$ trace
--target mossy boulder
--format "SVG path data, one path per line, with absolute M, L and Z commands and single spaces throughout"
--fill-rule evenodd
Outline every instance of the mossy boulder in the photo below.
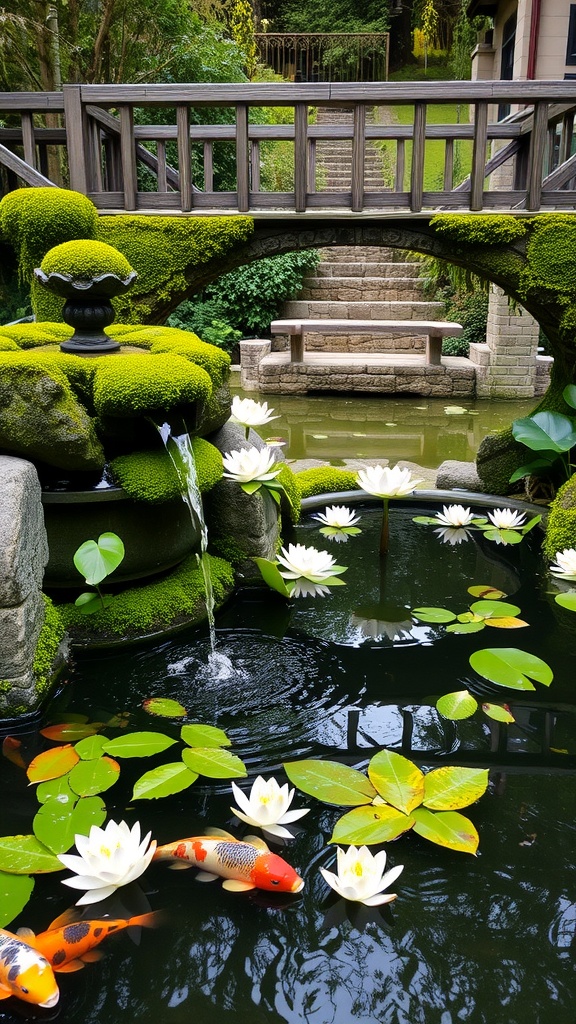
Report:
M 166 450 L 140 451 L 118 457 L 111 462 L 111 471 L 115 480 L 132 499 L 152 504 L 158 504 L 181 496 L 181 491 L 177 473 Z M 218 449 L 202 438 L 193 438 L 192 445 L 200 493 L 208 492 L 221 478 L 223 471 L 222 456 Z
M 18 189 L 8 193 L 0 203 L 0 230 L 4 239 L 12 245 L 17 255 L 21 280 L 31 280 L 34 268 L 39 265 L 49 249 L 71 239 L 89 239 L 96 236 L 98 228 L 98 213 L 93 203 L 82 194 L 69 190 L 48 187 Z
M 211 395 L 212 387 L 209 375 L 200 367 L 177 355 L 158 355 L 121 354 L 100 357 L 95 371 L 93 397 L 95 409 L 100 416 L 127 417 L 136 417 L 156 412 L 167 413 L 176 408 L 183 411 L 197 403 L 204 404 Z
M 134 272 L 127 259 L 114 247 L 99 241 L 83 239 L 74 241 L 65 242 L 50 249 L 43 258 L 40 268 L 46 276 L 55 273 L 82 281 L 88 281 L 107 274 L 113 274 L 122 279 L 128 279 Z
M 342 491 L 355 490 L 360 489 L 354 471 L 341 469 L 334 467 L 318 467 L 300 471 L 295 474 L 296 485 L 301 499 L 311 497 L 325 493 L 336 493 Z
M 546 527 L 546 532 L 543 547 L 544 553 L 549 560 L 553 560 L 558 552 L 568 549 L 576 549 L 576 473 L 561 487 L 551 505 Z
M 25 354 L 0 353 L 0 447 L 11 453 L 67 470 L 90 471 L 101 469 L 105 461 L 103 448 L 97 437 L 92 419 L 76 399 L 64 373 L 55 365 L 49 367 L 41 362 L 33 363 Z
M 503 496 L 519 490 L 522 485 L 517 483 L 511 485 L 510 478 L 519 466 L 527 461 L 527 448 L 514 439 L 511 428 L 507 428 L 501 431 L 489 434 L 481 441 L 476 458 L 476 468 L 483 487 L 486 493 Z

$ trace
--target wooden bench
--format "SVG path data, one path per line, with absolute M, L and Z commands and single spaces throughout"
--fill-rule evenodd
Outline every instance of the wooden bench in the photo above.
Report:
M 288 319 L 272 321 L 270 329 L 272 334 L 289 334 L 291 362 L 304 362 L 304 340 L 307 333 L 327 335 L 378 334 L 421 334 L 426 336 L 426 345 L 425 362 L 430 365 L 440 365 L 442 342 L 443 337 L 459 337 L 463 331 L 462 325 L 453 322 L 439 321 L 398 320 L 308 319 Z

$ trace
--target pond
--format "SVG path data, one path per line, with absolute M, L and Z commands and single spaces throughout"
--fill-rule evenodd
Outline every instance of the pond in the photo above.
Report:
M 414 397 L 324 394 L 316 396 L 271 395 L 266 397 L 278 418 L 269 423 L 262 433 L 267 438 L 278 436 L 286 441 L 285 454 L 290 459 L 318 459 L 338 465 L 345 459 L 380 459 L 385 456 L 392 463 L 400 459 L 415 462 L 422 466 L 434 468 L 447 459 L 470 461 L 474 459 L 481 440 L 492 430 L 508 427 L 513 419 L 528 415 L 534 409 L 535 399 L 502 402 L 478 399 L 446 400 Z M 235 386 L 233 392 L 243 398 L 255 398 L 254 394 L 245 392 Z
M 153 863 L 136 885 L 134 908 L 164 911 L 158 929 L 142 931 L 138 946 L 124 934 L 106 941 L 104 959 L 77 973 L 59 975 L 60 1003 L 49 1011 L 7 1001 L 0 1004 L 0 1022 L 12 1024 L 24 1017 L 78 1024 L 212 1021 L 216 1024 L 523 1024 L 527 1021 L 573 1024 L 576 989 L 572 959 L 576 929 L 575 813 L 576 711 L 573 688 L 576 651 L 576 616 L 555 604 L 535 530 L 514 546 L 496 545 L 477 533 L 461 544 L 443 544 L 429 527 L 413 524 L 412 517 L 435 508 L 391 504 L 391 550 L 382 564 L 377 556 L 380 509 L 360 504 L 362 534 L 332 548 L 308 515 L 292 540 L 329 549 L 347 569 L 345 583 L 326 597 L 288 602 L 263 586 L 244 586 L 216 618 L 216 658 L 212 658 L 205 629 L 188 630 L 157 646 L 80 656 L 44 716 L 50 723 L 79 714 L 100 722 L 127 715 L 130 730 L 157 730 L 177 739 L 183 721 L 219 725 L 246 766 L 250 783 L 258 773 L 285 781 L 282 764 L 313 756 L 364 769 L 374 753 L 387 746 L 427 771 L 446 764 L 490 769 L 488 792 L 465 811 L 481 835 L 478 856 L 444 848 L 410 831 L 386 845 L 390 865 L 404 864 L 392 905 L 371 908 L 339 899 L 322 878 L 319 867 L 334 868 L 335 851 L 328 841 L 342 810 L 297 792 L 293 804 L 310 812 L 293 827 L 295 838 L 282 846 L 271 843 L 305 880 L 304 890 L 294 895 L 226 892 L 218 881 L 200 885 L 193 871 L 173 872 Z M 233 795 L 228 780 L 198 781 L 185 792 L 160 800 L 132 800 L 132 784 L 144 771 L 174 758 L 165 754 L 145 760 L 124 758 L 119 782 L 103 796 L 114 820 L 139 821 L 161 843 L 203 833 L 208 825 L 224 828 L 240 838 L 252 830 L 232 816 Z M 520 608 L 526 627 L 456 635 L 410 614 L 424 604 L 464 612 L 475 599 L 466 591 L 471 584 L 498 587 Z M 553 683 L 524 693 L 496 686 L 470 669 L 470 654 L 488 648 L 519 648 L 547 661 L 554 673 Z M 38 804 L 22 770 L 2 759 L 3 833 L 27 834 Z M 37 877 L 34 897 L 10 928 L 24 925 L 40 931 L 72 902 L 57 873 Z M 459 723 L 441 717 L 434 706 L 439 696 L 465 687 L 483 701 L 507 702 L 517 720 L 506 726 L 480 712 Z M 155 695 L 176 699 L 187 709 L 185 720 L 152 718 L 142 704 Z M 25 760 L 52 745 L 34 730 L 20 732 Z M 122 735 L 123 718 L 103 730 L 110 737 Z

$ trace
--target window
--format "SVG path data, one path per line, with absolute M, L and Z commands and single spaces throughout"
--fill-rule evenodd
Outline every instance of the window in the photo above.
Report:
M 571 66 L 576 65 L 576 4 L 570 4 L 570 11 L 567 46 L 566 57 L 566 65 Z
M 513 80 L 514 56 L 517 16 L 516 11 L 506 22 L 503 29 L 501 56 L 501 72 L 500 76 L 501 80 Z M 500 121 L 510 113 L 510 104 L 500 104 L 498 110 L 498 117 Z M 574 7 L 576 10 L 576 3 Z

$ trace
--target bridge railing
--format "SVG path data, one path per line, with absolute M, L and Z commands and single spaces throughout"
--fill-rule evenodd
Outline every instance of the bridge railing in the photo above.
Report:
M 5 170 L 6 186 L 50 184 L 48 154 L 58 148 L 65 184 L 89 196 L 100 210 L 108 212 L 248 212 L 260 215 L 282 213 L 385 214 L 491 210 L 500 212 L 576 209 L 576 155 L 572 155 L 576 106 L 576 81 L 525 82 L 480 82 L 275 84 L 111 85 L 65 86 L 61 93 L 0 93 L 0 166 Z M 350 151 L 349 179 L 344 185 L 326 187 L 327 157 L 321 162 L 322 145 L 340 143 Z M 366 152 L 375 145 L 383 155 L 382 185 L 366 178 Z M 323 108 L 351 110 L 350 123 L 329 123 L 315 114 Z M 264 175 L 273 143 L 281 185 L 276 189 L 271 174 Z M 499 122 L 498 105 L 514 105 L 517 112 Z M 453 124 L 454 105 L 459 105 L 463 120 Z M 368 121 L 367 112 L 376 109 L 376 118 Z

